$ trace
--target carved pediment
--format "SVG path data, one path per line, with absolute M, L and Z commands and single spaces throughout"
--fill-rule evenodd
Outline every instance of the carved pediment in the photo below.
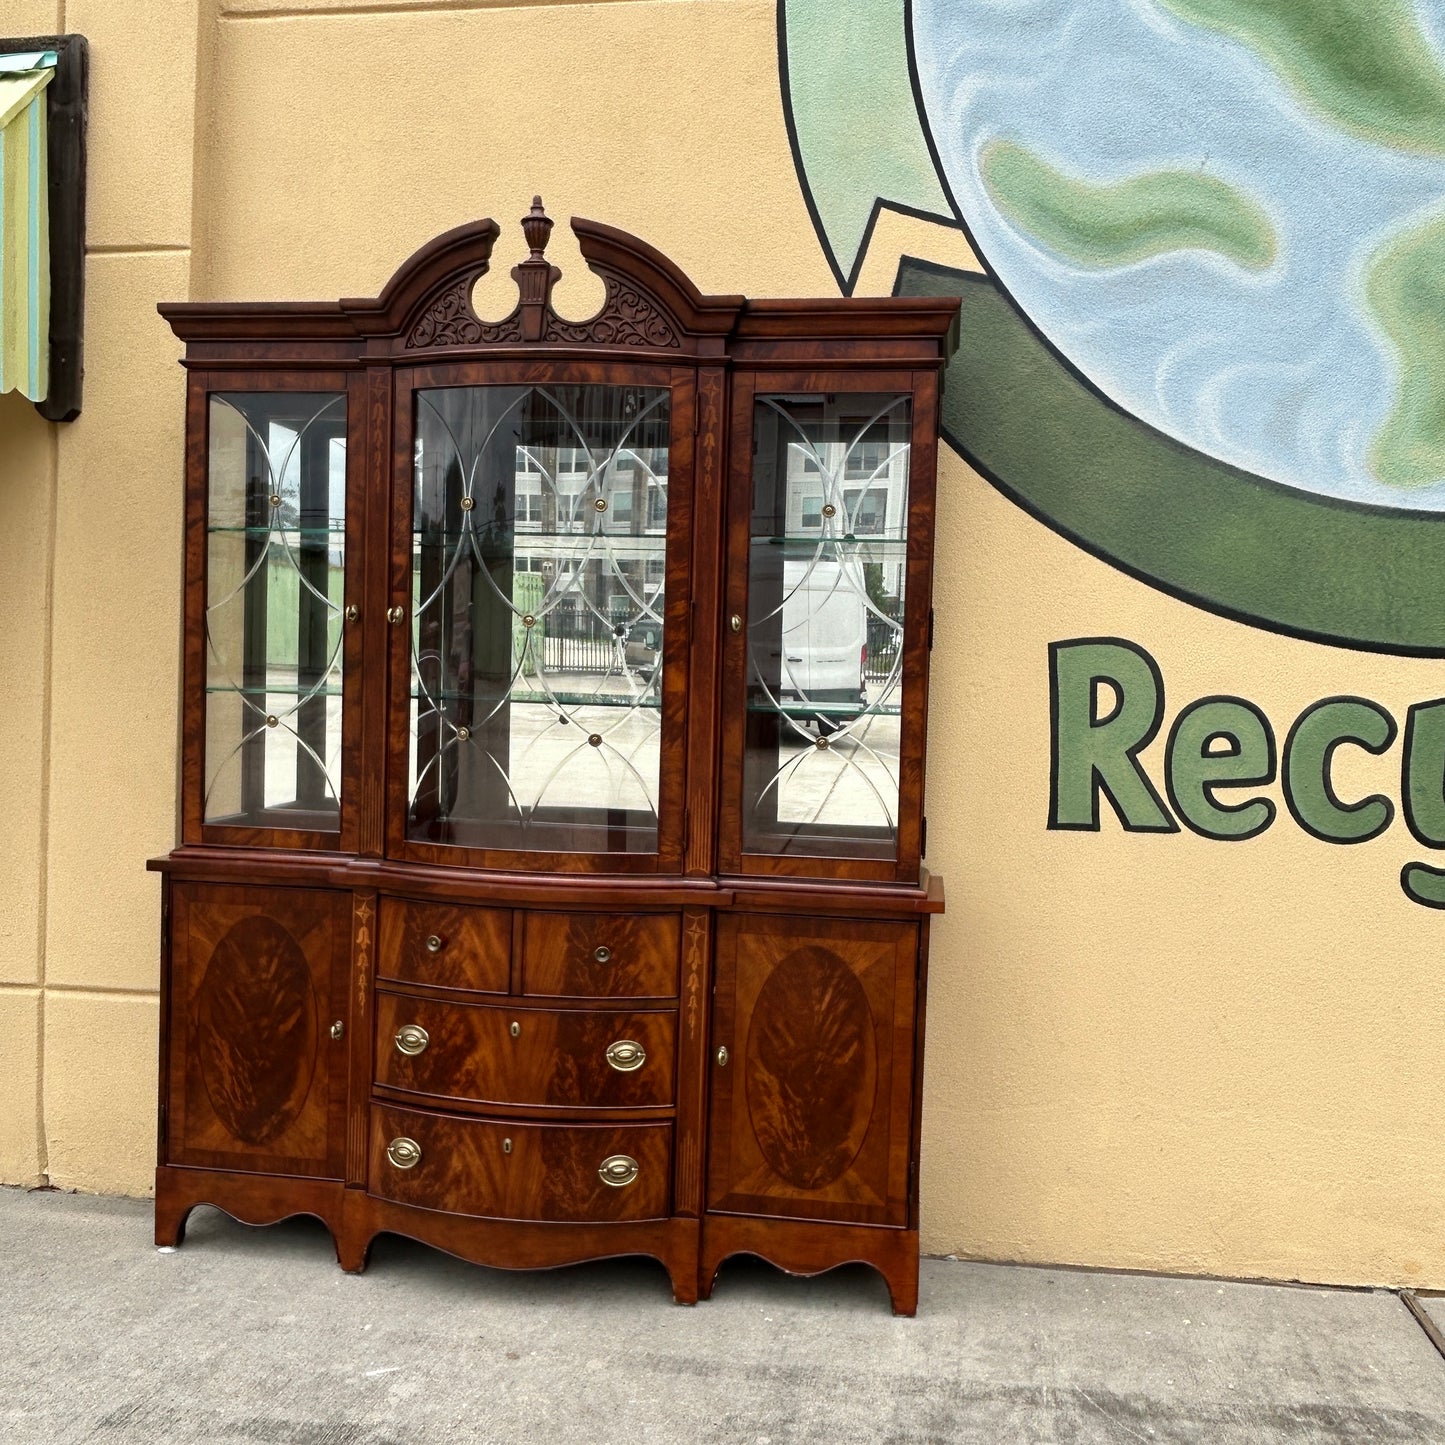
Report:
M 554 222 L 545 214 L 540 197 L 535 197 L 531 210 L 521 223 L 530 247 L 529 257 L 511 270 L 520 294 L 516 309 L 505 319 L 492 323 L 481 321 L 471 306 L 471 292 L 482 271 L 462 277 L 446 285 L 424 308 L 405 336 L 406 350 L 494 344 L 556 343 L 656 349 L 680 349 L 683 335 L 676 319 L 660 299 L 635 280 L 598 266 L 606 288 L 603 307 L 593 318 L 575 323 L 558 316 L 551 306 L 551 294 L 562 272 L 545 259 L 545 250 Z

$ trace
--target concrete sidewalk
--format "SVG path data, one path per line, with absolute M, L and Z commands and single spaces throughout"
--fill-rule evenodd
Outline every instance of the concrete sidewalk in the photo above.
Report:
M 378 1239 L 367 1275 L 342 1275 L 323 1227 L 308 1220 L 252 1231 L 209 1209 L 195 1211 L 182 1250 L 160 1255 L 150 1244 L 150 1207 L 142 1202 L 0 1188 L 0 1441 L 332 1445 L 462 1445 L 466 1442 L 743 1442 L 747 1445 L 861 1442 L 1249 1442 L 1445 1442 L 1445 1364 L 1396 1295 L 925 1261 L 918 1319 L 894 1320 L 881 1282 L 861 1266 L 800 1282 L 747 1259 L 725 1264 L 712 1303 L 676 1308 L 660 1265 L 630 1260 L 522 1276 L 477 1268 L 396 1238 Z

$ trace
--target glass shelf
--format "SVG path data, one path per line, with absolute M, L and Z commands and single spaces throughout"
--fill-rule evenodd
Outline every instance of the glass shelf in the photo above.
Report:
M 855 704 L 826 702 L 811 702 L 789 700 L 779 704 L 750 701 L 745 707 L 749 713 L 805 719 L 819 716 L 847 720 L 875 717 L 901 717 L 901 706 L 893 703 L 860 707 Z
M 790 536 L 768 535 L 753 535 L 750 540 L 754 546 L 762 545 L 798 548 L 804 547 L 816 548 L 820 545 L 839 545 L 877 548 L 895 556 L 904 556 L 908 543 L 906 538 L 850 534 L 841 535 L 819 534 Z
M 661 705 L 655 691 L 636 698 L 630 698 L 617 695 L 599 695 L 558 691 L 551 692 L 512 690 L 505 695 L 512 704 L 556 704 L 570 708 L 597 707 L 625 710 L 636 708 L 655 710 Z M 414 688 L 411 694 L 413 700 L 448 703 L 462 701 L 489 704 L 496 702 L 496 696 L 450 692 L 434 692 L 420 693 Z
M 279 532 L 292 535 L 345 538 L 345 524 L 333 523 L 326 526 L 274 525 L 239 526 L 225 525 L 212 525 L 207 527 L 207 535 L 227 535 L 268 536 Z
M 273 696 L 295 697 L 340 698 L 343 694 L 340 681 L 324 686 L 303 687 L 299 685 L 267 685 L 238 687 L 227 684 L 210 684 L 205 688 L 207 695 L 235 695 L 249 698 Z

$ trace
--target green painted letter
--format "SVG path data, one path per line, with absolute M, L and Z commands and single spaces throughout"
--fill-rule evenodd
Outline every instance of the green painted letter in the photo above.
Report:
M 1326 698 L 1306 709 L 1294 723 L 1285 743 L 1283 777 L 1286 804 L 1301 827 L 1320 840 L 1343 844 L 1364 842 L 1386 831 L 1393 817 L 1393 804 L 1383 795 L 1372 795 L 1352 804 L 1343 802 L 1334 791 L 1330 772 L 1334 749 L 1349 741 L 1378 756 L 1393 743 L 1398 728 L 1392 716 L 1376 703 L 1359 697 Z
M 1153 658 L 1133 644 L 1118 638 L 1089 638 L 1049 644 L 1052 736 L 1049 829 L 1098 831 L 1100 791 L 1105 794 L 1126 831 L 1177 832 L 1178 827 L 1137 761 L 1137 754 L 1155 738 L 1164 712 L 1163 682 Z M 1107 683 L 1117 695 L 1116 705 L 1104 717 L 1098 714 L 1099 683 Z
M 1402 765 L 1402 800 L 1405 819 L 1411 834 L 1424 845 L 1433 848 L 1445 848 L 1445 699 L 1413 705 L 1409 710 L 1404 739 Z
M 1262 785 L 1274 780 L 1276 764 L 1275 741 L 1268 719 L 1254 704 L 1237 697 L 1208 697 L 1191 704 L 1180 713 L 1172 729 L 1166 751 L 1166 778 L 1170 803 L 1188 827 L 1205 837 L 1221 840 L 1246 840 L 1264 831 L 1273 821 L 1276 810 L 1273 802 L 1259 797 L 1237 804 L 1220 804 L 1213 795 L 1216 788 Z M 1216 741 L 1225 745 L 1216 750 Z

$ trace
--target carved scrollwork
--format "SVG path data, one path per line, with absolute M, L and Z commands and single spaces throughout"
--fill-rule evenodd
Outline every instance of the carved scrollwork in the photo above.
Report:
M 543 341 L 556 342 L 589 343 L 612 346 L 675 348 L 681 344 L 675 327 L 658 305 L 645 293 L 635 286 L 608 276 L 605 303 L 600 313 L 589 321 L 578 323 L 567 322 L 550 313 Z
M 520 318 L 516 313 L 497 323 L 483 323 L 471 308 L 470 294 L 476 278 L 468 277 L 455 283 L 435 299 L 415 324 L 406 341 L 406 349 L 417 349 L 518 341 L 522 340 Z

